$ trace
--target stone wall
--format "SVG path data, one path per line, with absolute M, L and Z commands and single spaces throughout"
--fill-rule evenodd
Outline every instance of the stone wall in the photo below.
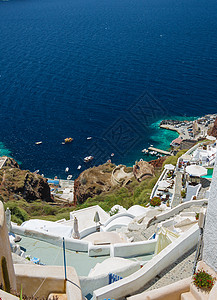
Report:
M 203 260 L 211 267 L 216 271 L 217 271 L 217 246 L 216 248 L 217 242 L 217 156 L 215 164 L 209 196 L 208 205 L 205 224 L 204 239 Z
M 12 260 L 10 244 L 8 234 L 8 228 L 7 230 L 5 215 L 3 203 L 0 200 L 0 285 L 2 285 L 4 290 L 8 291 L 9 293 L 10 289 L 16 290 L 16 279 Z

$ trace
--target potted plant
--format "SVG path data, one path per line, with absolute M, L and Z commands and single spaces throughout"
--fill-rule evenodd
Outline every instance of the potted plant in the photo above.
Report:
M 202 269 L 200 270 L 198 270 L 193 276 L 193 283 L 197 288 L 203 290 L 201 291 L 210 292 L 216 280 L 217 279 Z
M 184 198 L 186 197 L 186 193 L 185 189 L 182 189 L 181 192 L 181 197 Z
M 150 205 L 154 207 L 156 206 L 160 206 L 161 202 L 161 198 L 159 197 L 153 197 L 150 201 Z
M 195 219 L 198 220 L 199 220 L 199 213 L 195 213 Z

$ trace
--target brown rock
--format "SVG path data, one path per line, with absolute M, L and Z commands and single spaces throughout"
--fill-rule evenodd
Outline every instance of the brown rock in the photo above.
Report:
M 155 160 L 149 161 L 149 165 L 150 164 L 156 169 L 161 169 L 163 165 L 163 164 L 167 157 L 165 156 L 163 157 L 161 157 Z
M 47 180 L 38 174 L 32 173 L 28 170 L 20 170 L 19 166 L 15 160 L 8 158 L 6 164 L 0 171 L 0 194 L 3 201 L 6 202 L 9 200 L 15 199 L 18 200 L 22 198 L 29 202 L 39 199 L 43 201 L 53 201 L 52 197 L 50 193 L 50 188 L 47 182 Z
M 136 179 L 140 182 L 144 180 L 145 178 L 154 176 L 154 167 L 152 165 L 145 161 L 139 161 L 138 163 L 137 161 L 133 167 L 133 172 Z
M 114 164 L 109 163 L 105 163 L 105 164 L 97 166 L 97 167 L 90 168 L 81 173 L 79 177 L 75 180 L 74 185 L 74 200 L 75 204 L 78 203 L 82 203 L 86 201 L 89 197 L 93 197 L 97 195 L 99 195 L 103 192 L 108 192 L 111 188 L 112 186 L 111 181 L 111 177 L 113 169 L 116 167 Z
M 217 138 L 217 117 L 216 119 L 210 133 L 210 135 Z

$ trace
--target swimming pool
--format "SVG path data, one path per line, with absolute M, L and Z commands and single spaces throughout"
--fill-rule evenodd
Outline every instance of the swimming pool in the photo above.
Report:
M 213 172 L 213 168 L 209 168 L 208 170 L 207 168 L 207 175 L 201 176 L 203 178 L 207 178 L 208 179 L 212 178 Z
M 19 245 L 26 249 L 25 254 L 40 258 L 41 263 L 48 265 L 63 265 L 63 252 L 62 248 L 46 242 L 27 237 L 21 235 L 22 239 L 19 243 Z M 88 253 L 78 252 L 66 250 L 66 256 L 67 266 L 71 266 L 75 268 L 79 276 L 87 276 L 89 272 L 96 264 L 101 262 L 110 257 L 108 256 L 88 257 Z M 131 258 L 131 260 L 138 260 L 142 262 L 150 260 L 153 256 L 153 253 L 148 255 Z

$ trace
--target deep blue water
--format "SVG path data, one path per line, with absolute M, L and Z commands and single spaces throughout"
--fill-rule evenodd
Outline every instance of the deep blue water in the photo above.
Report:
M 88 155 L 96 156 L 91 165 L 102 163 L 114 152 L 113 162 L 132 164 L 135 159 L 141 158 L 141 150 L 151 144 L 166 149 L 176 134 L 158 129 L 155 122 L 166 117 L 177 116 L 195 116 L 216 112 L 217 78 L 217 45 L 216 40 L 217 18 L 217 0 L 182 0 L 178 1 L 172 0 L 10 0 L 0 2 L 0 139 L 1 153 L 8 153 L 22 163 L 22 167 L 32 170 L 38 169 L 47 176 L 64 176 L 65 167 L 69 166 L 71 175 L 77 176 L 77 166 L 82 163 L 82 169 L 86 166 L 81 160 Z M 62 145 L 63 138 L 74 137 L 73 143 L 69 145 Z M 37 147 L 34 142 L 42 140 L 43 144 Z M 92 140 L 85 140 L 89 136 L 93 136 Z

